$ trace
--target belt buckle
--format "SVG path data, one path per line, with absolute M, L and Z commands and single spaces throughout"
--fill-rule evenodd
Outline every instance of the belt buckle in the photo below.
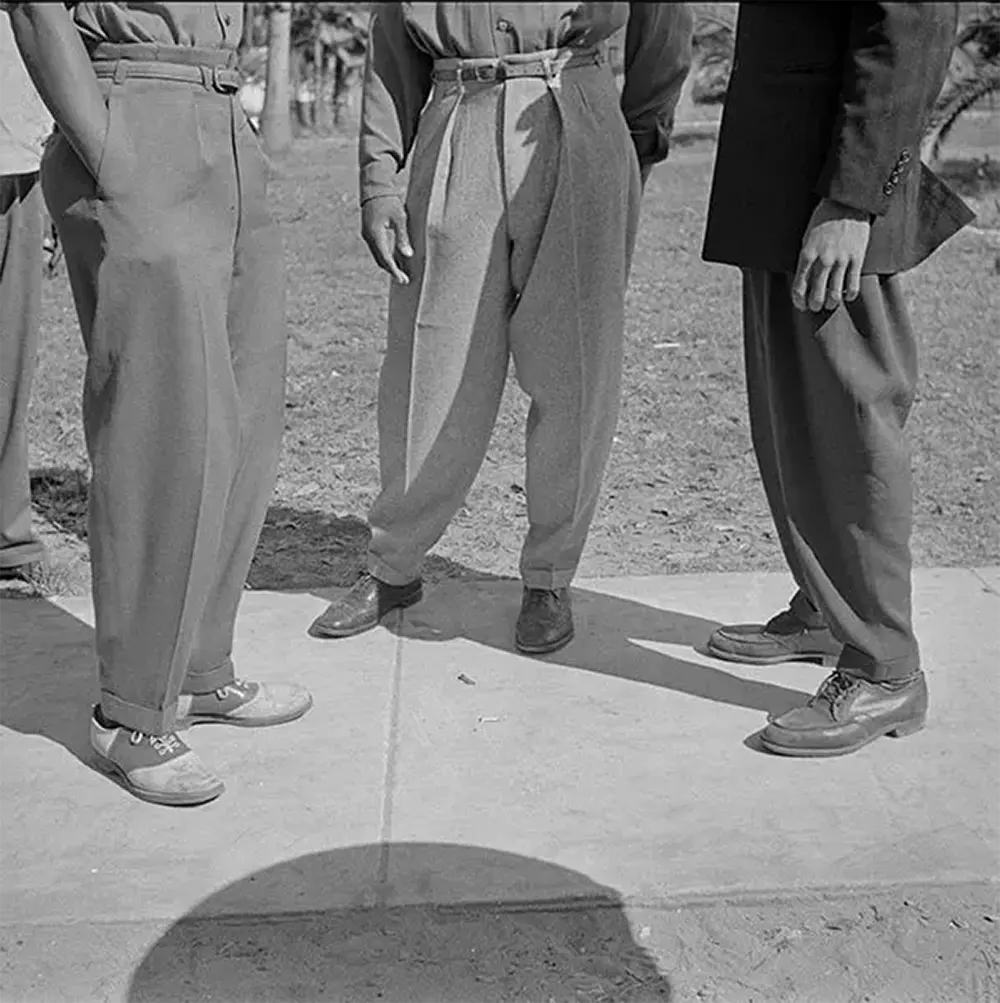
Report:
M 234 89 L 231 84 L 224 82 L 221 75 L 225 67 L 218 65 L 212 66 L 212 75 L 211 73 L 212 84 L 215 90 L 220 93 L 231 93 Z
M 489 65 L 474 66 L 474 78 L 477 82 L 488 83 L 501 78 L 499 73 L 500 65 L 495 66 Z

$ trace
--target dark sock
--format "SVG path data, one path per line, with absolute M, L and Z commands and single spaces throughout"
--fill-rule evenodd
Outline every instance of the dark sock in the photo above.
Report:
M 119 723 L 111 720 L 106 717 L 101 709 L 100 705 L 97 705 L 94 714 L 94 718 L 101 727 L 109 729 L 111 728 L 126 727 Z

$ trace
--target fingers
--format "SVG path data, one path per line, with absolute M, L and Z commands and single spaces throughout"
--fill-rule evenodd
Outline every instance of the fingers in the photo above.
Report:
M 406 211 L 401 205 L 398 212 L 393 215 L 390 224 L 395 232 L 396 250 L 405 257 L 413 257 L 413 251 L 408 232 L 408 221 Z
M 847 271 L 848 263 L 842 259 L 835 263 L 830 271 L 825 291 L 823 307 L 829 311 L 835 310 L 841 305 L 843 297 L 844 278 Z
M 846 281 L 844 289 L 844 299 L 850 302 L 855 301 L 860 293 L 860 289 L 862 266 L 862 259 L 856 257 L 851 260 L 847 270 Z
M 393 279 L 401 284 L 407 284 L 409 280 L 405 273 L 399 268 L 395 260 L 394 251 L 394 242 L 388 227 L 383 226 L 378 228 L 366 242 L 377 265 L 389 274 Z
M 401 202 L 393 199 L 379 199 L 367 204 L 362 211 L 362 235 L 377 265 L 386 272 L 398 283 L 404 285 L 409 284 L 409 277 L 396 260 L 397 253 L 405 257 L 412 257 L 413 251 L 409 240 L 406 213 Z
M 793 280 L 791 293 L 794 307 L 800 311 L 806 309 L 806 301 L 809 281 L 813 264 L 816 259 L 804 249 L 799 256 L 796 270 Z

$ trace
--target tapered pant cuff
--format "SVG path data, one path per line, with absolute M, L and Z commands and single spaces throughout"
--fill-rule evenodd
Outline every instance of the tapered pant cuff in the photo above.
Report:
M 387 585 L 396 586 L 402 586 L 414 581 L 421 577 L 419 564 L 416 568 L 401 571 L 391 566 L 370 550 L 367 556 L 367 569 L 371 575 Z
M 32 539 L 27 541 L 0 546 L 0 569 L 11 569 L 34 563 L 43 562 L 46 556 L 46 550 L 44 544 L 39 539 Z
M 152 735 L 161 735 L 173 731 L 175 727 L 177 707 L 176 700 L 167 708 L 157 710 L 133 704 L 123 700 L 115 695 L 102 690 L 100 697 L 100 709 L 105 718 L 133 731 L 139 731 Z
M 527 588 L 535 589 L 554 590 L 569 587 L 575 575 L 576 569 L 568 570 L 543 569 L 535 568 L 529 569 L 522 567 L 521 572 L 522 581 Z
M 227 658 L 224 662 L 217 666 L 207 670 L 188 670 L 182 685 L 181 692 L 185 694 L 200 694 L 209 693 L 221 688 L 233 682 L 235 678 L 235 669 L 231 658 Z
M 906 679 L 920 672 L 919 654 L 915 652 L 894 659 L 878 660 L 850 645 L 845 645 L 838 661 L 837 668 L 847 674 L 875 683 L 895 681 Z

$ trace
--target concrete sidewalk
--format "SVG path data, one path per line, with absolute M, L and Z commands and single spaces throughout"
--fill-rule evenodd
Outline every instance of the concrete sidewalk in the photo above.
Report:
M 224 797 L 198 809 L 160 808 L 139 802 L 87 766 L 87 703 L 93 700 L 91 606 L 84 600 L 3 600 L 1 713 L 3 999 L 128 999 L 130 972 L 182 918 L 311 916 L 367 906 L 604 903 L 635 909 L 665 907 L 704 897 L 781 895 L 850 887 L 997 880 L 1000 839 L 1000 682 L 1000 569 L 917 571 L 915 613 L 932 690 L 929 728 L 905 741 L 881 740 L 854 755 L 831 760 L 793 760 L 760 753 L 752 738 L 769 713 L 803 702 L 827 671 L 805 663 L 758 669 L 717 662 L 695 651 L 718 622 L 765 618 L 784 605 L 790 590 L 785 574 L 719 574 L 580 582 L 574 594 L 578 636 L 568 648 L 542 660 L 511 651 L 520 585 L 509 581 L 441 584 L 394 626 L 344 641 L 314 641 L 304 631 L 326 601 L 319 595 L 248 592 L 242 605 L 236 653 L 240 674 L 253 679 L 296 679 L 312 689 L 316 707 L 299 723 L 266 731 L 200 727 L 190 733 L 193 746 L 228 783 Z

